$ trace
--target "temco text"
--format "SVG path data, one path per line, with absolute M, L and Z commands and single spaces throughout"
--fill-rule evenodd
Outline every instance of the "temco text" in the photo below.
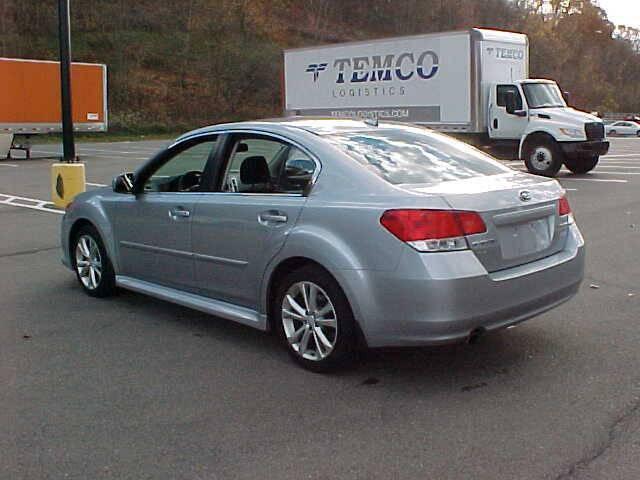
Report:
M 333 67 L 338 69 L 336 84 L 345 83 L 345 76 L 348 82 L 355 83 L 382 81 L 391 81 L 394 77 L 403 81 L 408 80 L 415 76 L 422 79 L 429 79 L 437 74 L 439 67 L 439 57 L 434 51 L 428 50 L 416 55 L 411 52 L 404 52 L 397 55 L 393 54 L 384 55 L 360 56 L 334 59 Z

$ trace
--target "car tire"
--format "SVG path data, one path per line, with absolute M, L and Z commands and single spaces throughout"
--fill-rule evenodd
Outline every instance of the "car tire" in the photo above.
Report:
M 618 134 L 617 133 L 616 130 L 609 130 L 611 131 L 607 134 L 610 136 L 614 136 Z
M 80 228 L 74 236 L 71 251 L 71 262 L 77 278 L 84 291 L 89 295 L 95 297 L 105 297 L 113 295 L 116 291 L 115 280 L 115 273 L 112 265 L 100 236 L 96 229 L 93 226 L 87 225 Z
M 348 301 L 342 289 L 333 277 L 322 268 L 314 266 L 305 266 L 289 273 L 279 281 L 271 310 L 274 326 L 283 344 L 294 361 L 306 369 L 316 372 L 328 372 L 348 366 L 354 358 L 356 339 L 355 321 Z
M 595 156 L 591 157 L 586 157 L 569 159 L 567 158 L 564 163 L 567 169 L 576 174 L 583 174 L 589 172 L 595 168 L 599 161 L 599 156 Z
M 640 137 L 640 130 L 638 130 L 636 134 L 637 137 Z
M 528 171 L 533 174 L 549 177 L 554 177 L 558 172 L 562 166 L 564 159 L 563 152 L 555 141 L 551 139 L 544 139 L 527 142 L 523 151 L 525 163 Z

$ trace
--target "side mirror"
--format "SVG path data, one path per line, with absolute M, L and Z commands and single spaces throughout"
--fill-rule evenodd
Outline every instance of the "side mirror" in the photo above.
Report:
M 564 91 L 563 90 L 562 95 L 567 105 L 571 104 L 570 103 L 570 93 L 568 91 Z
M 119 193 L 132 193 L 134 181 L 134 177 L 133 173 L 127 172 L 128 173 L 123 173 L 115 177 L 112 181 L 112 188 L 114 192 Z
M 517 111 L 516 104 L 516 97 L 514 92 L 512 91 L 506 91 L 505 96 L 506 110 L 508 114 L 513 114 Z
M 517 110 L 517 105 L 516 96 L 515 92 L 511 91 L 507 91 L 505 94 L 505 101 L 506 105 L 505 105 L 507 113 L 513 115 L 520 117 L 524 117 L 528 114 L 523 110 Z

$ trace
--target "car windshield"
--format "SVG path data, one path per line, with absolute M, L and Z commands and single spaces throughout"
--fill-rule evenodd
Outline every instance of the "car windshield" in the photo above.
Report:
M 529 108 L 539 108 L 562 107 L 566 107 L 566 104 L 558 87 L 555 83 L 524 83 L 523 88 L 524 92 Z
M 443 182 L 460 180 L 474 177 L 501 174 L 511 171 L 478 150 L 457 140 L 416 127 L 382 128 L 374 130 L 327 135 L 325 138 L 359 162 L 373 171 L 391 184 L 421 184 L 432 185 Z

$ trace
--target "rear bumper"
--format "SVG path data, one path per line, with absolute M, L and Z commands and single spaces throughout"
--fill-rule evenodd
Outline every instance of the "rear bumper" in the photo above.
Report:
M 574 142 L 563 142 L 559 143 L 565 157 L 572 159 L 587 157 L 604 155 L 608 152 L 610 145 L 609 141 L 600 140 L 598 141 Z
M 392 273 L 352 271 L 348 275 L 348 298 L 360 300 L 354 310 L 368 345 L 372 347 L 435 345 L 464 341 L 472 331 L 479 328 L 490 331 L 516 324 L 553 308 L 568 300 L 578 291 L 584 273 L 584 243 L 578 228 L 573 225 L 565 249 L 557 254 L 523 265 L 491 274 L 486 271 L 471 251 L 454 252 L 442 254 L 422 254 L 410 251 L 402 260 L 399 269 Z

